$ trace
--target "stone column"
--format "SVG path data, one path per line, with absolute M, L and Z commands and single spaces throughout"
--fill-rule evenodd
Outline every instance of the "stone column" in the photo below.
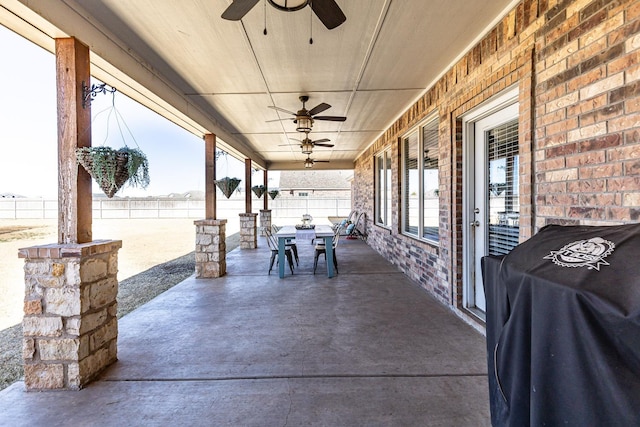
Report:
M 53 244 L 19 249 L 19 257 L 25 259 L 25 292 L 23 328 L 23 353 L 26 389 L 30 391 L 53 390 L 78 390 L 96 377 L 108 366 L 117 360 L 117 292 L 118 250 L 123 246 L 120 240 L 104 240 L 80 244 Z
M 270 229 L 271 227 L 271 210 L 265 209 L 261 210 L 260 211 L 260 236 L 265 237 L 263 236 L 266 236 L 264 229 Z M 264 197 L 267 197 L 267 194 L 265 193 Z
M 206 219 L 195 221 L 196 229 L 196 249 L 195 253 L 196 273 L 196 278 L 215 278 L 220 277 L 226 274 L 226 219 Z
M 253 213 L 240 213 L 240 249 L 253 249 L 257 248 L 257 241 L 256 224 L 257 214 Z

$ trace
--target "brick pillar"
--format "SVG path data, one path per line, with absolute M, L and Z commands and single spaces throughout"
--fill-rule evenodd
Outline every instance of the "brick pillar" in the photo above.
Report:
M 25 259 L 25 292 L 23 328 L 23 353 L 26 390 L 33 391 L 60 389 L 65 390 L 78 390 L 95 378 L 108 366 L 117 360 L 117 292 L 118 250 L 123 246 L 120 240 L 103 240 L 80 244 L 53 244 L 19 249 L 19 257 Z
M 240 249 L 253 249 L 257 248 L 257 241 L 256 224 L 257 214 L 253 213 L 240 213 Z
M 271 227 L 271 210 L 265 209 L 261 210 L 260 211 L 260 236 L 265 236 L 265 234 L 264 230 L 266 229 L 270 229 Z M 267 196 L 265 192 L 265 197 Z
M 196 251 L 195 255 L 196 269 L 196 278 L 215 278 L 220 277 L 226 274 L 226 219 L 206 219 L 195 221 L 196 229 Z

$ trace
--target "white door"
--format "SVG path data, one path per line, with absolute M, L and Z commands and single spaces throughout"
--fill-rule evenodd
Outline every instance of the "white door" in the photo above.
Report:
M 518 131 L 518 103 L 512 104 L 495 109 L 466 122 L 465 146 L 466 150 L 465 161 L 465 220 L 463 249 L 465 253 L 465 291 L 464 300 L 467 308 L 483 313 L 486 307 L 480 264 L 483 256 L 506 254 L 518 244 L 519 228 Z

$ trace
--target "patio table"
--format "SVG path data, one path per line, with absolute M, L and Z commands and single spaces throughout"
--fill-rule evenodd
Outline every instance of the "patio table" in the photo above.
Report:
M 316 239 L 317 238 L 323 238 L 325 242 L 326 248 L 327 276 L 330 278 L 334 276 L 333 253 L 333 241 L 334 231 L 329 225 L 316 225 L 314 229 Z M 287 239 L 295 238 L 298 231 L 295 226 L 283 226 L 276 234 L 278 241 L 278 269 L 280 278 L 284 278 L 285 266 L 285 244 Z

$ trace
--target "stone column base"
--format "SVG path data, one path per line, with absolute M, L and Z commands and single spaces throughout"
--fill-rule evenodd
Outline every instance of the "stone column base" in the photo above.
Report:
M 240 249 L 253 249 L 257 248 L 257 241 L 256 224 L 257 214 L 253 213 L 239 213 L 240 219 Z
M 208 219 L 194 221 L 196 228 L 196 243 L 195 260 L 196 278 L 215 278 L 220 277 L 226 274 L 226 219 L 216 220 Z
M 117 254 L 122 245 L 122 241 L 105 240 L 79 244 L 55 244 L 19 249 L 19 257 L 25 259 L 25 292 L 23 328 L 23 354 L 26 390 L 31 391 L 54 390 L 78 390 L 95 378 L 108 366 L 117 360 L 117 303 L 118 283 L 117 279 L 118 263 Z
M 268 210 L 260 210 L 260 236 L 264 237 L 266 236 L 265 231 L 265 229 L 269 229 L 271 228 L 272 216 L 272 211 L 267 209 Z

